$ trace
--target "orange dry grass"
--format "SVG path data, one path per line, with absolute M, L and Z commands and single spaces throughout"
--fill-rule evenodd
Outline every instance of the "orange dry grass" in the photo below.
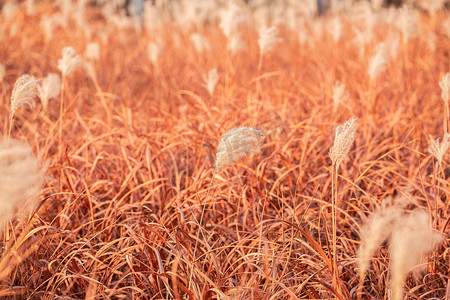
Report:
M 212 52 L 199 55 L 189 41 L 189 34 L 168 23 L 159 33 L 165 44 L 157 68 L 151 64 L 146 54 L 147 44 L 155 38 L 152 34 L 126 29 L 111 34 L 106 44 L 101 44 L 101 59 L 95 66 L 97 86 L 81 67 L 67 78 L 64 93 L 65 115 L 62 141 L 58 139 L 59 100 L 51 99 L 46 113 L 39 103 L 34 111 L 25 106 L 17 111 L 11 137 L 27 140 L 42 158 L 50 160 L 49 177 L 41 198 L 42 204 L 30 223 L 16 221 L 4 232 L 0 259 L 11 267 L 0 271 L 0 296 L 11 295 L 47 299 L 58 297 L 87 298 L 211 299 L 248 299 L 355 298 L 358 290 L 357 253 L 360 226 L 383 198 L 396 195 L 414 198 L 411 206 L 433 211 L 437 179 L 441 180 L 438 216 L 441 231 L 446 233 L 450 215 L 445 202 L 450 193 L 447 171 L 436 178 L 433 171 L 435 160 L 426 152 L 429 134 L 442 136 L 442 104 L 438 82 L 448 70 L 449 41 L 436 25 L 446 16 L 439 14 L 434 20 L 422 15 L 420 24 L 424 32 L 436 31 L 437 50 L 434 55 L 420 37 L 411 41 L 372 87 L 366 71 L 372 47 L 362 57 L 354 44 L 349 20 L 344 20 L 344 36 L 337 47 L 327 34 L 313 42 L 313 47 L 299 47 L 295 32 L 282 29 L 279 33 L 284 42 L 265 55 L 261 76 L 257 77 L 259 53 L 256 32 L 249 28 L 242 28 L 248 48 L 232 58 L 226 55 L 225 38 L 215 24 L 201 32 L 211 40 Z M 0 48 L 0 60 L 8 69 L 0 90 L 3 133 L 7 133 L 9 97 L 16 79 L 25 72 L 41 78 L 56 70 L 62 47 L 70 45 L 81 54 L 89 40 L 74 26 L 57 29 L 49 43 L 37 29 L 40 14 L 50 9 L 41 4 L 37 16 L 25 17 L 21 11 L 15 20 L 19 34 L 10 37 L 7 26 Z M 215 176 L 208 199 L 196 253 L 193 258 L 201 209 L 213 172 L 214 154 L 222 133 L 237 126 L 251 126 L 268 131 L 262 153 L 226 168 Z M 332 286 L 331 229 L 331 162 L 327 154 L 333 142 L 335 127 L 354 115 L 359 118 L 354 147 L 338 173 L 337 247 L 341 294 Z M 447 243 L 434 256 L 424 278 L 407 277 L 405 292 L 412 298 L 444 297 L 449 271 L 444 252 Z M 385 246 L 372 262 L 362 289 L 362 299 L 385 298 L 387 294 L 389 266 Z M 345 83 L 351 98 L 333 114 L 332 90 L 337 80 Z M 221 77 L 212 97 L 203 86 L 202 75 L 216 66 Z M 87 11 L 93 28 L 101 28 L 105 23 L 96 10 Z M 380 27 L 376 32 L 377 40 L 384 38 Z M 192 269 L 192 285 L 187 288 Z

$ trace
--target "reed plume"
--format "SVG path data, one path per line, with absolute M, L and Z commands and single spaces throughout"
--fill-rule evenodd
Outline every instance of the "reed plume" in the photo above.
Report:
M 391 236 L 393 228 L 397 221 L 403 214 L 403 210 L 397 205 L 390 207 L 386 207 L 386 205 L 381 205 L 369 218 L 361 228 L 361 244 L 358 250 L 358 261 L 360 281 L 363 282 L 365 274 L 369 266 L 371 256 L 373 255 L 377 247 L 385 241 Z
M 219 13 L 220 21 L 219 26 L 223 33 L 228 39 L 227 48 L 231 52 L 232 56 L 245 47 L 245 43 L 242 41 L 240 33 L 238 32 L 238 28 L 241 23 L 245 21 L 245 18 L 240 7 L 235 4 L 230 4 L 227 8 L 223 10 Z
M 269 27 L 265 25 L 263 25 L 259 30 L 259 36 L 258 43 L 260 50 L 260 56 L 262 56 L 269 51 L 271 51 L 276 44 L 282 41 L 282 39 L 281 38 L 277 38 L 278 32 L 278 28 L 275 26 Z
M 410 214 L 399 218 L 394 228 L 390 243 L 390 258 L 391 272 L 392 300 L 399 300 L 403 299 L 402 287 L 404 283 L 406 274 L 418 265 L 422 257 L 434 249 L 436 245 L 442 241 L 442 234 L 432 229 L 430 225 L 429 214 L 424 211 L 416 209 Z M 421 270 L 415 270 L 416 272 Z
M 362 227 L 361 231 L 362 235 L 361 245 L 358 251 L 358 259 L 361 288 L 365 274 L 369 266 L 369 261 L 375 250 L 379 246 L 386 240 L 390 239 L 390 255 L 391 277 L 392 299 L 399 300 L 403 298 L 402 288 L 406 274 L 418 265 L 423 255 L 433 250 L 436 245 L 442 240 L 442 234 L 432 229 L 430 225 L 429 214 L 418 209 L 409 214 L 400 206 L 397 204 L 388 208 L 381 206 L 369 219 Z
M 261 138 L 267 135 L 264 131 L 255 129 L 250 127 L 241 127 L 239 128 L 235 128 L 230 130 L 224 134 L 217 148 L 215 167 L 216 171 L 220 171 L 225 166 L 230 163 L 234 162 L 243 157 L 247 156 L 252 152 L 261 152 Z
M 227 48 L 230 52 L 233 55 L 237 54 L 240 51 L 246 48 L 246 43 L 242 40 L 241 35 L 239 32 L 235 32 L 233 35 L 232 34 L 228 40 L 227 47 Z
M 24 104 L 28 104 L 31 108 L 35 106 L 33 99 L 36 94 L 37 96 L 37 89 L 39 81 L 38 79 L 31 75 L 25 74 L 18 78 L 16 82 L 13 89 L 11 98 L 10 111 L 12 117 L 19 107 Z
M 62 56 L 58 61 L 58 65 L 57 67 L 61 72 L 64 77 L 67 76 L 80 66 L 81 66 L 82 62 L 82 60 L 81 56 L 77 54 L 73 47 L 69 46 L 62 48 Z
M 342 22 L 339 17 L 340 16 L 334 16 L 329 22 L 327 28 L 327 29 L 329 33 L 332 37 L 334 42 L 337 43 L 338 43 L 342 35 L 342 29 L 343 27 Z
M 398 16 L 396 20 L 395 24 L 402 34 L 403 44 L 407 44 L 410 39 L 417 35 L 418 31 L 418 17 L 415 11 L 407 6 L 402 6 L 398 11 Z
M 438 205 L 439 204 L 438 200 L 440 196 L 440 181 L 438 180 L 438 176 L 443 176 L 442 181 L 445 181 L 445 176 L 441 175 L 442 166 L 442 162 L 448 149 L 450 148 L 450 134 L 447 132 L 445 132 L 441 143 L 439 143 L 439 138 L 435 139 L 434 140 L 430 134 L 430 147 L 428 148 L 428 152 L 433 155 L 438 162 L 438 167 L 434 169 L 434 173 L 435 183 L 438 182 L 435 185 L 434 206 L 434 223 L 437 229 L 438 223 L 439 225 L 438 210 L 439 210 Z
M 445 104 L 448 105 L 448 104 L 450 97 L 450 73 L 447 73 L 442 79 L 439 83 L 441 90 L 442 91 L 441 96 Z
M 209 51 L 211 50 L 211 46 L 207 38 L 197 33 L 193 33 L 190 37 L 190 39 L 194 46 L 197 52 L 202 53 L 206 52 L 204 51 Z
M 342 125 L 337 126 L 335 133 L 334 145 L 330 148 L 329 155 L 336 170 L 338 169 L 343 159 L 347 156 L 355 137 L 355 131 L 358 119 L 356 117 L 352 117 Z
M 24 142 L 9 138 L 5 138 L 0 141 L 0 227 L 3 227 L 16 213 L 27 214 L 36 207 L 37 203 L 36 197 L 40 191 L 45 178 L 46 167 L 42 168 L 39 167 L 39 160 L 33 156 L 30 146 Z
M 434 156 L 438 162 L 439 166 L 443 165 L 442 164 L 442 161 L 446 153 L 446 152 L 450 147 L 450 134 L 446 132 L 443 137 L 443 139 L 441 143 L 439 143 L 439 138 L 435 139 L 434 140 L 430 134 L 429 138 L 430 136 L 430 147 L 428 148 L 428 152 Z
M 375 53 L 370 59 L 368 69 L 368 73 L 371 81 L 375 81 L 379 75 L 379 74 L 385 70 L 386 70 L 386 66 L 388 62 L 388 56 L 386 46 L 384 43 L 378 43 L 376 47 L 376 49 Z
M 150 60 L 154 66 L 157 65 L 158 61 L 159 58 L 162 52 L 162 49 L 159 43 L 155 42 L 150 42 L 147 47 L 147 53 Z
M 96 42 L 91 42 L 86 45 L 85 54 L 86 59 L 92 61 L 98 61 L 100 58 L 100 44 Z
M 219 76 L 216 68 L 214 68 L 209 71 L 207 75 L 203 75 L 204 85 L 205 87 L 208 91 L 211 96 L 213 94 L 217 83 L 218 83 L 219 77 Z
M 245 18 L 240 7 L 233 3 L 229 4 L 227 8 L 223 10 L 219 13 L 220 21 L 219 26 L 223 33 L 228 39 L 237 32 L 239 24 L 245 21 Z
M 38 79 L 31 75 L 25 74 L 18 78 L 15 84 L 12 92 L 10 108 L 10 117 L 9 136 L 11 131 L 13 117 L 18 108 L 24 104 L 28 104 L 31 108 L 32 107 L 36 106 L 33 100 L 34 96 L 38 94 L 37 89 L 39 81 Z
M 345 101 L 349 98 L 349 94 L 346 90 L 346 88 L 345 83 L 340 83 L 342 82 L 337 81 L 333 89 L 333 94 L 332 98 L 333 102 L 333 112 L 336 112 L 340 104 Z
M 58 97 L 61 91 L 61 79 L 59 75 L 54 73 L 51 73 L 47 75 L 37 87 L 38 93 L 38 95 L 41 100 L 44 110 L 46 110 L 48 106 L 48 103 L 49 99 Z

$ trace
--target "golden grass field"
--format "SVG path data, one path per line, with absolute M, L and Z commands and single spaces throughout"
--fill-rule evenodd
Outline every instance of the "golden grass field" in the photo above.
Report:
M 118 14 L 107 17 L 101 7 L 90 4 L 67 6 L 66 24 L 54 21 L 51 35 L 45 32 L 42 19 L 57 15 L 64 17 L 64 9 L 53 2 L 38 2 L 33 13 L 28 15 L 23 2 L 11 16 L 0 14 L 0 62 L 6 69 L 0 84 L 0 112 L 5 139 L 11 123 L 11 138 L 27 142 L 45 170 L 45 182 L 30 215 L 9 219 L 0 234 L 0 298 L 20 299 L 449 299 L 449 220 L 450 173 L 448 152 L 440 164 L 428 150 L 432 138 L 441 140 L 448 127 L 448 114 L 439 83 L 450 70 L 450 15 L 444 8 L 433 13 L 415 7 L 406 12 L 417 17 L 409 32 L 393 25 L 407 8 L 360 9 L 369 15 L 359 15 L 354 11 L 299 18 L 296 30 L 280 21 L 278 6 L 265 11 L 267 24 L 279 28 L 274 48 L 261 55 L 258 39 L 259 23 L 254 8 L 242 7 L 245 19 L 236 29 L 245 45 L 234 52 L 220 27 L 218 14 L 187 18 L 184 10 L 168 11 L 167 3 L 151 22 L 141 22 Z M 358 271 L 358 252 L 363 240 L 361 229 L 380 205 L 394 206 L 402 200 L 404 215 L 410 215 L 418 208 L 428 213 L 430 226 L 444 238 L 423 256 L 421 274 L 406 273 L 402 298 L 392 297 L 391 276 L 393 269 L 389 239 L 376 248 L 363 281 Z M 34 96 L 35 107 L 21 106 L 10 121 L 11 94 L 17 79 L 25 73 L 40 79 L 51 73 L 61 74 L 57 67 L 63 47 L 70 46 L 83 58 L 83 65 L 62 78 L 62 92 L 45 105 Z M 245 126 L 265 131 L 260 150 L 215 171 L 216 151 L 222 136 L 230 129 Z M 328 153 L 335 140 L 335 128 L 354 116 L 358 118 L 354 140 L 332 183 L 333 165 Z M 384 42 L 388 60 L 376 77 L 368 75 L 369 64 L 380 42 Z M 204 76 L 215 67 L 220 78 L 211 96 L 205 87 Z M 101 49 L 99 59 L 88 59 L 85 50 L 89 42 L 97 42 Z M 344 83 L 347 94 L 339 104 L 332 100 L 336 82 Z M 210 45 L 203 51 L 196 49 L 190 37 L 195 33 L 202 35 Z M 424 238 L 401 248 L 406 257 L 428 240 Z M 336 41 L 328 26 L 336 28 L 336 17 L 342 29 Z M 0 170 L 0 189 L 13 185 Z M 360 27 L 370 16 L 374 18 L 374 27 Z M 407 237 L 412 229 L 405 228 L 398 232 Z M 333 214 L 336 218 L 336 235 L 332 233 Z M 359 43 L 357 32 L 367 39 Z M 24 204 L 13 209 L 20 214 Z M 334 199 L 337 211 L 332 214 Z

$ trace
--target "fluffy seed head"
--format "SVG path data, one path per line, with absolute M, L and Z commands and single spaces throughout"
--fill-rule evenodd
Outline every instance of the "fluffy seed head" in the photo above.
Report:
M 217 70 L 217 69 L 214 68 L 209 71 L 207 76 L 205 75 L 203 76 L 204 84 L 205 88 L 207 89 L 210 95 L 212 95 L 214 92 L 216 84 L 218 83 L 219 77 Z
M 428 148 L 428 152 L 434 156 L 437 160 L 440 166 L 441 164 L 446 152 L 450 147 L 450 133 L 445 133 L 443 137 L 442 143 L 439 143 L 439 138 L 435 139 L 434 140 L 430 134 L 429 138 L 430 136 L 430 147 Z
M 393 227 L 397 221 L 403 214 L 402 209 L 398 206 L 387 207 L 382 204 L 374 213 L 361 228 L 361 244 L 358 250 L 358 261 L 360 280 L 362 281 L 369 266 L 370 259 L 379 245 L 389 238 L 392 232 Z
M 349 94 L 346 90 L 346 87 L 344 83 L 339 83 L 341 82 L 337 81 L 334 86 L 332 100 L 333 98 L 333 111 L 336 112 L 339 105 L 339 104 L 345 101 L 349 98 Z
M 430 222 L 429 214 L 423 211 L 417 209 L 408 214 L 402 206 L 402 203 L 397 202 L 394 206 L 387 208 L 382 205 L 369 219 L 367 223 L 362 226 L 362 242 L 358 252 L 358 260 L 361 283 L 368 268 L 370 258 L 378 246 L 386 240 L 390 238 L 390 261 L 392 276 L 391 275 L 392 299 L 397 300 L 403 299 L 402 288 L 406 274 L 419 264 L 421 258 L 428 252 L 434 249 L 435 246 L 442 241 L 442 234 L 432 229 Z
M 403 217 L 397 220 L 397 223 L 394 227 L 390 243 L 391 249 L 390 260 L 392 276 L 391 281 L 393 295 L 392 300 L 399 300 L 403 299 L 402 288 L 406 274 L 419 264 L 422 257 L 426 254 L 434 249 L 436 245 L 442 241 L 442 233 L 434 231 L 430 225 L 429 214 L 423 211 L 417 209 L 408 215 L 403 215 Z
M 62 75 L 65 76 L 69 75 L 71 73 L 82 64 L 82 60 L 81 56 L 77 54 L 75 50 L 70 46 L 62 48 L 62 58 L 58 60 L 58 64 L 57 68 L 61 71 Z
M 395 24 L 402 33 L 403 43 L 406 44 L 412 38 L 417 35 L 418 29 L 418 16 L 414 10 L 407 6 L 404 6 L 398 10 L 398 15 Z
M 342 34 L 342 28 L 343 26 L 341 21 L 339 17 L 338 16 L 334 16 L 330 21 L 327 28 L 329 33 L 332 37 L 334 42 L 336 43 L 339 42 L 340 39 Z
M 33 156 L 31 149 L 28 144 L 14 139 L 6 138 L 0 141 L 0 228 L 17 213 L 23 214 L 27 214 L 36 206 L 37 202 L 36 198 L 44 182 L 45 167 L 41 169 L 39 166 L 39 160 Z
M 277 37 L 278 33 L 278 29 L 276 26 L 268 27 L 264 24 L 259 30 L 259 36 L 258 43 L 260 48 L 260 52 L 262 56 L 263 55 L 269 51 L 271 51 L 276 44 L 282 41 L 282 39 L 278 38 Z
M 190 37 L 190 39 L 194 46 L 197 52 L 202 53 L 211 49 L 211 46 L 207 38 L 197 33 L 193 33 Z
M 243 41 L 239 32 L 236 32 L 230 36 L 228 40 L 227 47 L 231 54 L 233 55 L 237 54 L 240 50 L 244 49 L 246 46 L 245 42 Z
M 342 125 L 337 126 L 335 133 L 335 138 L 333 146 L 329 149 L 329 155 L 336 169 L 338 169 L 343 159 L 347 156 L 353 142 L 354 141 L 355 131 L 357 123 L 357 117 L 352 117 Z
M 224 34 L 228 39 L 234 34 L 237 32 L 237 29 L 240 23 L 242 23 L 245 19 L 241 9 L 238 5 L 234 4 L 230 4 L 228 7 L 220 12 L 220 21 L 219 26 Z
M 31 106 L 29 107 L 34 107 L 35 103 L 34 104 L 33 98 L 37 93 L 37 87 L 39 82 L 40 81 L 33 76 L 26 74 L 18 78 L 15 84 L 12 92 L 10 110 L 11 118 L 20 106 L 26 103 Z
M 450 98 L 450 73 L 447 73 L 442 79 L 439 83 L 439 85 L 442 91 L 441 95 L 443 100 L 447 106 Z
M 147 53 L 149 58 L 153 65 L 156 65 L 158 62 L 159 57 L 162 51 L 162 49 L 158 42 L 150 42 L 147 47 Z
M 386 48 L 386 45 L 383 43 L 379 43 L 376 48 L 376 51 L 374 56 L 372 56 L 369 62 L 368 71 L 369 76 L 372 81 L 373 81 L 377 78 L 379 74 L 385 70 L 388 62 L 388 56 Z
M 49 99 L 54 98 L 55 98 L 60 94 L 61 88 L 61 79 L 59 75 L 54 73 L 49 73 L 51 74 L 47 75 L 37 87 L 38 91 L 38 95 L 43 105 L 44 109 L 46 109 L 48 104 Z
M 235 128 L 230 130 L 224 134 L 217 148 L 215 165 L 216 171 L 220 171 L 224 166 L 250 154 L 251 152 L 255 152 L 259 153 L 261 150 L 261 139 L 266 135 L 264 131 L 255 129 L 250 127 L 241 127 L 239 128 Z
M 88 60 L 93 61 L 98 61 L 100 57 L 100 47 L 99 43 L 95 42 L 91 42 L 86 45 L 85 54 L 85 56 Z

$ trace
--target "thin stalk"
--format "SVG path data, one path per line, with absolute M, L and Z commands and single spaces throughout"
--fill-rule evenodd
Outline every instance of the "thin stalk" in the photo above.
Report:
M 258 64 L 257 74 L 257 78 L 261 75 L 263 62 L 263 56 L 261 52 L 260 52 Z M 260 79 L 257 82 L 257 94 L 260 95 L 262 89 Z
M 59 125 L 59 143 L 61 146 L 62 142 L 62 134 L 64 123 L 63 119 L 64 109 L 64 97 L 65 85 L 66 77 L 63 72 L 62 77 L 61 85 L 60 102 L 60 106 Z
M 227 48 L 225 52 L 226 52 L 225 57 L 225 92 L 228 98 L 230 99 L 231 97 L 231 91 L 230 93 L 231 85 L 231 53 L 230 53 L 228 44 L 227 43 Z M 223 100 L 222 103 L 223 105 Z
M 94 72 L 90 73 L 89 71 L 88 74 L 90 77 L 96 89 L 98 95 L 99 95 L 101 103 L 105 111 L 106 117 L 108 124 L 111 124 L 112 120 L 112 115 L 110 110 L 108 106 L 103 92 L 96 78 L 96 76 Z
M 14 115 L 10 114 L 9 124 L 8 137 L 10 137 L 11 133 L 12 126 L 13 120 L 13 116 Z
M 338 293 L 341 293 L 339 282 L 339 273 L 337 265 L 337 214 L 336 210 L 337 200 L 337 177 L 338 167 L 334 163 L 332 166 L 332 225 L 332 259 L 333 263 L 332 264 L 332 277 L 333 285 Z
M 439 226 L 438 207 L 438 198 L 440 194 L 440 185 L 439 176 L 441 176 L 441 164 L 438 164 L 437 171 L 436 173 L 436 166 L 433 167 L 434 173 L 434 186 L 435 190 L 434 203 L 434 221 L 432 222 L 436 230 L 439 230 Z M 436 267 L 438 254 L 437 251 L 433 251 L 432 255 L 431 253 L 431 258 L 430 273 L 432 273 L 436 272 Z
M 193 254 L 192 265 L 190 274 L 189 279 L 188 290 L 191 288 L 193 271 L 194 271 L 194 267 L 195 257 L 198 245 L 198 240 L 203 227 L 201 226 L 203 219 L 205 210 L 208 198 L 212 183 L 214 180 L 216 172 L 217 169 L 215 167 L 213 175 L 207 190 L 207 194 L 205 200 L 202 204 L 202 210 L 200 220 L 198 223 L 199 229 L 197 232 L 196 240 Z
M 437 174 L 435 174 L 434 179 L 435 177 L 435 181 L 437 181 L 436 186 L 435 203 L 435 212 L 434 210 L 435 218 L 435 227 L 438 231 L 439 224 L 438 213 L 438 198 L 440 194 L 440 185 L 439 176 L 441 176 L 441 164 L 439 164 L 438 167 Z
M 444 102 L 445 106 L 444 115 L 444 133 L 447 133 L 448 131 L 448 126 L 450 115 L 448 104 L 449 103 Z
M 263 261 L 262 246 L 262 238 L 263 230 L 264 222 L 263 224 L 265 206 L 266 206 L 267 197 L 265 197 L 261 211 L 260 224 L 259 240 L 258 247 L 258 256 L 257 256 L 259 259 L 259 253 L 261 253 L 261 261 Z

